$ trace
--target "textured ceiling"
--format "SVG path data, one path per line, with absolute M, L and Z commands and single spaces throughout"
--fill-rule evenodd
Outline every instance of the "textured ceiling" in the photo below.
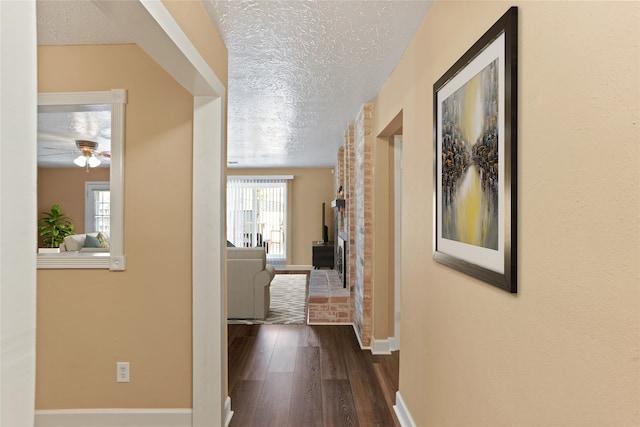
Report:
M 37 16 L 37 29 L 38 45 L 113 44 L 131 43 L 131 40 L 113 24 L 88 0 L 37 0 L 36 4 Z
M 110 153 L 111 141 L 111 105 L 81 106 L 66 107 L 56 106 L 40 107 L 38 111 L 38 142 L 37 147 L 38 167 L 53 168 L 78 168 L 72 161 L 82 153 L 76 146 L 75 140 L 89 140 L 98 143 L 95 151 L 99 152 Z M 107 167 L 111 164 L 108 157 L 98 155 L 97 157 L 101 162 L 100 167 Z
M 432 4 L 432 0 L 398 1 L 202 1 L 228 47 L 229 55 L 228 120 L 228 158 L 230 167 L 331 167 L 336 163 L 337 150 L 343 143 L 344 133 L 349 123 L 353 121 L 363 103 L 373 100 L 392 71 Z M 38 44 L 95 44 L 131 42 L 123 31 L 116 28 L 89 1 L 54 1 L 38 0 Z
M 310 167 L 333 166 L 337 160 L 337 148 L 342 145 L 347 124 L 354 120 L 362 104 L 373 100 L 392 71 L 431 5 L 430 1 L 204 1 L 204 5 L 227 45 L 229 53 L 228 124 L 228 159 L 231 167 Z

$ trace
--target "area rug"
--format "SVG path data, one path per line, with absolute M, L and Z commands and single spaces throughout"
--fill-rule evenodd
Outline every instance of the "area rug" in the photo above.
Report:
M 228 320 L 228 324 L 304 324 L 306 317 L 306 298 L 307 274 L 276 274 L 270 285 L 270 308 L 266 319 L 232 319 Z

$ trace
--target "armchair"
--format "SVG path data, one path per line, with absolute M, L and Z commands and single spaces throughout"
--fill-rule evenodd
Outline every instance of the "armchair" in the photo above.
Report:
M 275 274 L 275 267 L 266 264 L 266 252 L 264 247 L 250 248 L 227 247 L 227 318 L 265 318 L 269 310 L 270 298 L 270 284 Z

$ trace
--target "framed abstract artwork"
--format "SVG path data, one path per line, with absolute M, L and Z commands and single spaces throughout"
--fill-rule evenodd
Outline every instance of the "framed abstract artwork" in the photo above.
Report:
M 434 113 L 434 260 L 512 293 L 517 293 L 517 92 L 518 9 L 512 6 L 433 86 Z

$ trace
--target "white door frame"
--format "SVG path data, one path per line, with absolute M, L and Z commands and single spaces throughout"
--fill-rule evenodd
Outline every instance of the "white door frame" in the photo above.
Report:
M 231 419 L 230 400 L 227 395 L 226 340 L 226 295 L 225 290 L 226 254 L 224 250 L 226 190 L 225 87 L 161 2 L 148 0 L 121 2 L 94 0 L 95 4 L 120 25 L 128 29 L 138 45 L 177 81 L 194 96 L 193 161 L 193 180 L 192 279 L 193 309 L 192 426 L 228 425 Z
M 228 425 L 232 414 L 226 388 L 225 254 L 223 245 L 224 227 L 224 179 L 226 160 L 225 119 L 226 89 L 160 1 L 146 0 L 121 2 L 94 0 L 94 4 L 124 29 L 129 30 L 139 46 L 194 96 L 193 235 L 193 391 L 192 426 Z M 37 174 L 35 162 L 14 162 L 14 158 L 36 158 L 37 62 L 36 9 L 34 0 L 25 0 L 18 2 L 0 2 L 1 44 L 2 71 L 1 75 L 0 162 L 0 311 L 0 425 L 34 425 L 35 381 L 36 253 L 34 249 L 36 213 L 36 184 Z
M 0 426 L 28 426 L 34 423 L 36 328 L 36 268 L 37 178 L 36 154 L 37 108 L 37 41 L 35 0 L 18 1 L 0 1 L 0 61 L 2 68 L 0 75 L 0 349 Z
M 393 346 L 394 350 L 400 350 L 401 321 L 401 265 L 402 209 L 402 135 L 393 135 L 393 141 L 394 163 L 394 339 Z

